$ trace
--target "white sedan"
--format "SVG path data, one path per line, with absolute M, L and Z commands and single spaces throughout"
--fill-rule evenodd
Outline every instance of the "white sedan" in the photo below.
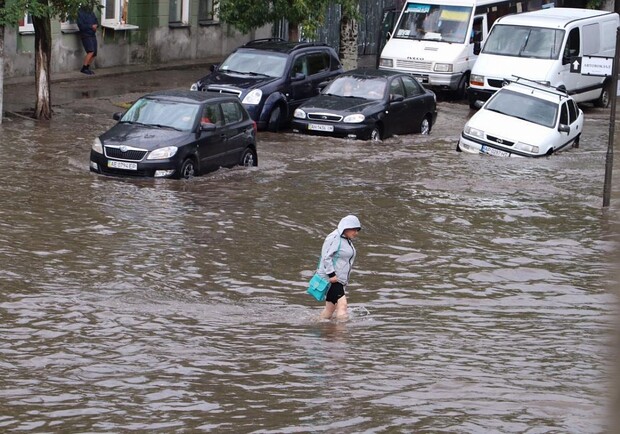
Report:
M 480 153 L 500 156 L 537 157 L 549 155 L 571 146 L 578 147 L 585 116 L 572 98 L 563 91 L 523 79 L 517 79 L 496 92 L 466 124 L 457 146 L 457 150 L 476 154 Z

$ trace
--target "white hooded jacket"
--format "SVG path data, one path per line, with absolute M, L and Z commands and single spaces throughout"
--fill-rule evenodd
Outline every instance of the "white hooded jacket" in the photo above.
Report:
M 344 230 L 354 228 L 362 228 L 359 219 L 353 215 L 349 215 L 341 219 L 337 229 L 332 232 L 326 237 L 322 247 L 321 258 L 318 268 L 318 272 L 321 277 L 328 279 L 328 275 L 335 272 L 339 282 L 344 285 L 347 285 L 349 277 L 356 255 L 356 251 L 352 241 L 343 236 Z

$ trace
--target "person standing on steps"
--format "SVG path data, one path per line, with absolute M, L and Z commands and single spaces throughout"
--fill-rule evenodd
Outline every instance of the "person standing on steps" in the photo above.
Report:
M 318 269 L 318 273 L 331 284 L 327 294 L 325 307 L 321 314 L 321 318 L 326 319 L 330 319 L 335 312 L 336 319 L 347 319 L 347 300 L 345 291 L 356 255 L 356 250 L 353 244 L 353 240 L 357 237 L 361 227 L 359 219 L 353 215 L 348 215 L 339 222 L 337 229 L 332 232 L 326 237 L 322 247 L 320 263 Z
M 80 37 L 86 53 L 80 72 L 89 75 L 94 75 L 94 72 L 90 69 L 90 65 L 97 55 L 97 46 L 96 31 L 98 27 L 98 20 L 90 5 L 85 5 L 80 7 L 78 12 L 77 23 L 79 30 Z

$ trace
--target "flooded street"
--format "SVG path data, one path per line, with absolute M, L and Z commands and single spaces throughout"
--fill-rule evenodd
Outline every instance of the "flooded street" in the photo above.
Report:
M 455 144 L 465 121 L 472 113 L 465 103 L 440 102 L 438 123 L 429 136 L 401 136 L 377 144 L 302 136 L 291 133 L 259 133 L 257 169 L 225 169 L 187 181 L 115 179 L 89 173 L 88 158 L 93 139 L 114 124 L 111 114 L 140 95 L 122 87 L 108 94 L 94 93 L 72 102 L 68 83 L 50 124 L 9 116 L 0 127 L 0 250 L 0 432 L 221 432 L 294 433 L 300 432 L 599 433 L 606 427 L 610 333 L 616 319 L 609 268 L 613 250 L 612 229 L 620 197 L 615 183 L 611 213 L 601 210 L 609 111 L 584 107 L 586 122 L 580 148 L 542 159 L 502 159 L 456 153 Z M 348 212 L 358 215 L 364 228 L 356 242 L 358 255 L 348 292 L 352 318 L 346 322 L 319 322 L 320 305 L 303 292 L 316 264 L 324 238 Z M 150 78 L 153 87 L 191 83 L 192 71 L 171 80 L 167 71 Z

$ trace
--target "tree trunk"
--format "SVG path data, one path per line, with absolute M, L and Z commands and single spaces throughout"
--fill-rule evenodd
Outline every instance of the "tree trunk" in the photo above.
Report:
M 299 40 L 299 24 L 297 23 L 293 23 L 289 22 L 288 31 L 288 35 L 289 41 L 294 42 L 298 42 Z
M 344 15 L 341 17 L 340 30 L 339 57 L 345 71 L 357 68 L 358 52 L 357 42 L 358 36 L 358 28 L 357 21 L 349 16 Z
M 4 26 L 0 26 L 0 124 L 2 124 L 3 114 L 4 114 L 3 107 L 3 97 L 4 75 Z M 4 2 L 0 0 L 0 7 L 4 7 Z
M 51 48 L 51 27 L 49 17 L 38 17 L 32 16 L 35 33 L 35 73 L 36 101 L 34 117 L 37 119 L 44 119 L 49 120 L 52 116 L 50 88 L 50 70 Z

